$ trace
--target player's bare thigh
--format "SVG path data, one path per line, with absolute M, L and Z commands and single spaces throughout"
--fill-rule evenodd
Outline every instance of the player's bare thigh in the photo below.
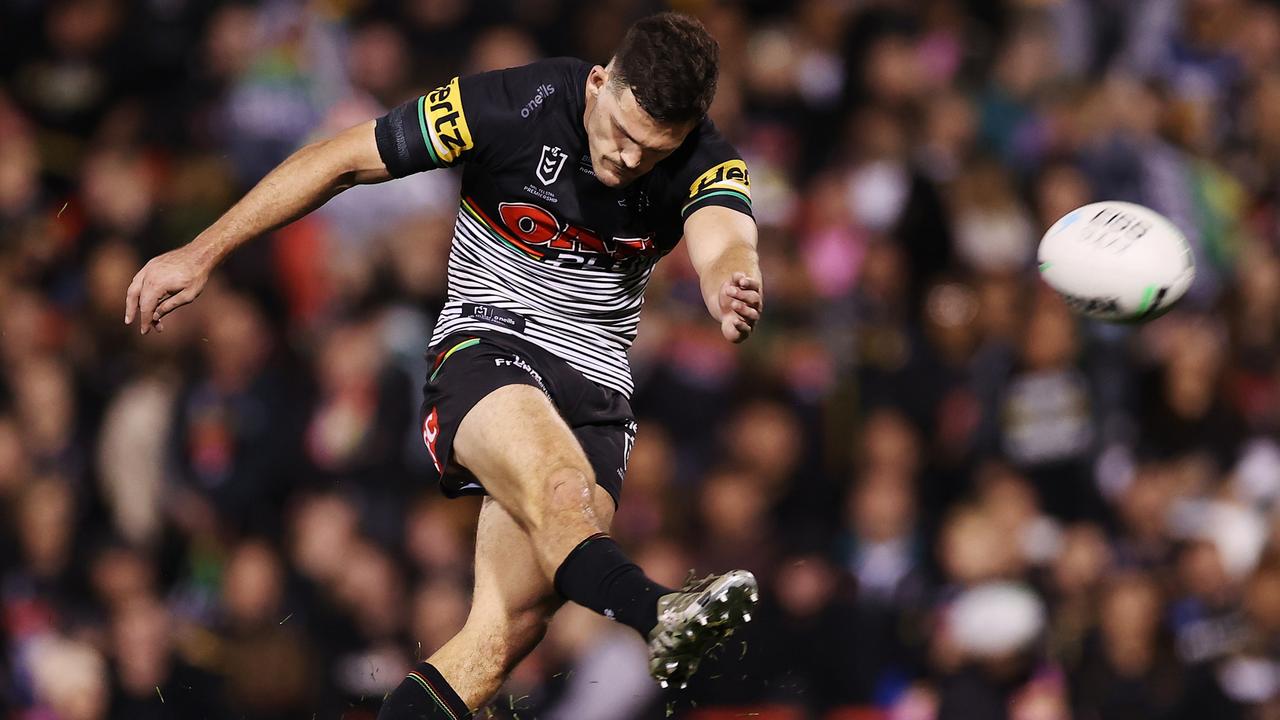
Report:
M 536 388 L 526 385 L 510 385 L 495 390 L 475 405 L 461 421 L 453 443 L 454 460 L 474 474 L 491 496 L 501 503 L 516 521 L 530 531 L 552 523 L 592 526 L 598 531 L 605 528 L 593 511 L 592 492 L 596 487 L 592 468 L 579 442 L 548 397 Z

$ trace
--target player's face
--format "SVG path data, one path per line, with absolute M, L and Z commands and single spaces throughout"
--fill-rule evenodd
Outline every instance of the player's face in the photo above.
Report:
M 609 83 L 607 69 L 596 66 L 588 79 L 584 124 L 587 132 L 591 161 L 597 179 L 606 186 L 622 187 L 649 172 L 659 162 L 678 149 L 694 126 L 693 122 L 677 124 L 658 122 L 640 107 L 629 88 L 619 89 Z

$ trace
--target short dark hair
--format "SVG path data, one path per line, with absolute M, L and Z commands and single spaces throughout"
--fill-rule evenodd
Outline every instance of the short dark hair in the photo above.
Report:
M 611 83 L 616 83 L 615 89 L 630 88 L 641 108 L 658 122 L 681 123 L 701 119 L 707 112 L 715 95 L 718 72 L 719 46 L 700 21 L 687 15 L 673 12 L 664 12 L 643 18 L 630 28 L 611 60 Z

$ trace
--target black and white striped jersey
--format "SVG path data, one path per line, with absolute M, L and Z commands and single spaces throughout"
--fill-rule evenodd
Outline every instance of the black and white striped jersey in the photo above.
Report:
M 705 119 L 676 151 L 646 175 L 622 188 L 609 188 L 594 178 L 584 125 L 586 81 L 592 65 L 578 59 L 562 58 L 457 79 L 394 109 L 376 122 L 379 153 L 393 177 L 462 163 L 461 199 L 448 266 L 448 296 L 432 336 L 432 344 L 455 332 L 494 330 L 520 335 L 561 358 L 593 381 L 629 396 L 633 386 L 626 354 L 636 335 L 643 294 L 655 263 L 681 240 L 684 219 L 701 207 L 717 204 L 751 214 L 748 172 L 742 159 Z

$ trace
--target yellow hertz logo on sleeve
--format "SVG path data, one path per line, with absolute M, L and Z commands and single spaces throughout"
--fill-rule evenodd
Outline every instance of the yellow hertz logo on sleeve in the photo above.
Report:
M 750 202 L 750 184 L 748 171 L 746 165 L 742 160 L 734 159 L 719 164 L 702 174 L 690 187 L 689 198 L 698 198 L 721 193 L 735 193 L 741 195 L 745 201 Z
M 419 114 L 420 128 L 426 145 L 436 164 L 441 167 L 455 164 L 474 144 L 462 106 L 459 87 L 459 80 L 456 76 L 446 85 L 436 89 L 421 97 L 419 101 Z

